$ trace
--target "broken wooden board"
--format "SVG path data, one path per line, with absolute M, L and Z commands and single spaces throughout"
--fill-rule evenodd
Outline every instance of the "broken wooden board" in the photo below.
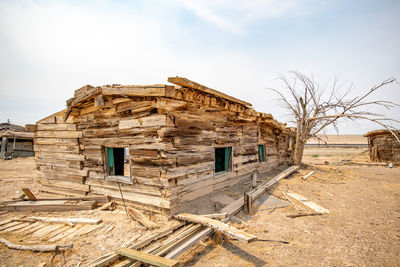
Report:
M 36 252 L 45 252 L 60 251 L 70 249 L 72 249 L 73 245 L 74 244 L 70 243 L 63 245 L 56 245 L 58 244 L 52 245 L 28 245 L 16 244 L 9 241 L 3 238 L 0 238 L 0 242 L 9 248 L 19 250 L 28 250 Z
M 78 201 L 54 200 L 39 200 L 35 201 L 18 201 L 10 203 L 0 206 L 0 210 L 15 211 L 62 211 L 79 210 L 83 210 L 94 209 L 97 205 L 97 201 L 82 201 L 76 202 Z
M 229 215 L 226 213 L 218 213 L 214 214 L 203 214 L 198 216 L 201 216 L 214 219 L 220 220 L 225 218 Z
M 33 193 L 31 192 L 29 188 L 24 188 L 21 190 L 25 193 L 24 194 L 30 199 L 28 200 L 35 201 L 37 200 Z
M 157 266 L 164 267 L 168 267 L 177 266 L 179 263 L 179 261 L 169 259 L 158 256 L 143 252 L 131 249 L 125 248 L 120 248 L 116 250 L 117 254 L 145 263 Z
M 305 180 L 309 177 L 315 172 L 313 171 L 310 172 L 302 177 L 303 180 Z
M 129 214 L 133 219 L 137 221 L 148 229 L 152 229 L 160 227 L 159 226 L 153 222 L 148 219 L 142 212 L 135 210 L 131 208 L 128 208 Z
M 220 221 L 205 217 L 192 214 L 184 213 L 183 213 L 173 216 L 177 219 L 186 221 L 194 223 L 198 223 L 202 225 L 210 227 L 215 230 L 219 231 L 232 237 L 235 238 L 246 241 L 247 242 L 256 241 L 257 237 L 255 236 L 221 222 Z
M 304 197 L 296 193 L 287 193 L 289 196 L 297 200 L 306 206 L 312 209 L 317 212 L 322 213 L 329 213 L 329 210 L 326 209 L 315 203 L 310 201 Z

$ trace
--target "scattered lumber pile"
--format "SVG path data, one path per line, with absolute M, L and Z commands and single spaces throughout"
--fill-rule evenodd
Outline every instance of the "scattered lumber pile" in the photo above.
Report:
M 234 238 L 249 241 L 254 241 L 258 238 L 226 224 L 225 224 L 233 214 L 237 213 L 243 206 L 243 197 L 241 197 L 239 205 L 235 200 L 224 212 L 217 214 L 196 215 L 186 214 L 176 215 L 181 219 L 195 222 L 190 224 L 179 223 L 159 233 L 150 236 L 136 237 L 126 243 L 123 247 L 153 255 L 163 257 L 163 259 L 174 259 L 205 237 L 211 234 L 215 230 L 222 231 Z M 111 252 L 100 257 L 89 263 L 86 267 L 97 267 L 108 266 L 116 263 L 116 266 L 136 266 L 137 261 L 125 257 L 121 262 L 121 255 L 115 252 Z M 254 200 L 261 195 L 268 188 L 280 180 L 287 177 L 298 169 L 298 166 L 292 166 L 274 177 L 270 180 L 264 183 L 254 190 Z M 167 237 L 164 241 L 157 243 L 158 239 Z M 142 257 L 139 261 L 146 261 Z M 270 240 L 260 240 L 263 241 L 272 241 Z
M 7 201 L 0 203 L 0 211 L 65 211 L 82 210 L 86 210 L 93 209 L 97 207 L 97 203 L 104 203 L 109 202 L 109 196 L 93 196 L 71 197 L 47 198 L 37 198 L 28 188 L 24 188 L 23 191 L 25 193 L 18 198 L 13 200 Z M 24 198 L 26 195 L 29 199 L 28 201 Z
M 66 218 L 44 217 L 23 217 L 19 218 L 12 218 L 4 220 L 0 222 L 0 234 L 6 233 L 8 237 L 15 235 L 20 239 L 22 235 L 24 240 L 43 242 L 42 241 L 50 242 L 67 241 L 77 237 L 86 235 L 94 231 L 102 229 L 106 230 L 109 229 L 110 225 L 101 224 L 101 219 L 77 218 Z

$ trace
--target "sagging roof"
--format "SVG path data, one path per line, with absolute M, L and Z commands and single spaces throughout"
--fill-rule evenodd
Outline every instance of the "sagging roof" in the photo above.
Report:
M 32 140 L 34 136 L 34 133 L 32 132 L 24 132 L 8 130 L 0 133 L 0 137 L 15 138 L 19 139 L 23 139 Z
M 168 81 L 176 85 L 155 84 L 153 85 L 121 85 L 117 84 L 93 87 L 94 86 L 88 85 L 74 91 L 74 98 L 67 100 L 67 106 L 65 120 L 67 119 L 72 109 L 80 106 L 83 102 L 88 101 L 100 95 L 105 96 L 119 95 L 124 96 L 157 97 L 162 97 L 175 99 L 190 102 L 194 102 L 212 106 L 214 105 L 213 100 L 218 99 L 223 102 L 222 109 L 236 112 L 243 115 L 253 117 L 258 119 L 274 128 L 282 130 L 288 130 L 285 125 L 275 120 L 271 114 L 258 112 L 253 109 L 251 104 L 208 87 L 192 81 L 186 78 L 175 76 L 177 77 L 169 77 Z M 185 94 L 189 91 L 194 94 L 197 93 L 197 95 Z M 201 100 L 198 96 L 199 94 L 203 96 Z M 184 95 L 190 95 L 187 97 Z
M 364 137 L 371 137 L 379 135 L 384 135 L 389 134 L 389 135 L 393 134 L 388 130 L 384 129 L 381 129 L 377 130 L 371 131 L 364 135 Z M 398 135 L 400 135 L 400 130 L 394 130 L 392 131 Z

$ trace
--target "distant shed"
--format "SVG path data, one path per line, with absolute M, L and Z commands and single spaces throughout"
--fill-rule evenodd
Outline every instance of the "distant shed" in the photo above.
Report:
M 400 143 L 393 135 L 390 131 L 386 130 L 375 130 L 363 135 L 368 138 L 369 152 L 370 160 L 373 162 L 391 162 L 396 164 L 400 164 Z M 400 140 L 400 130 L 395 130 L 397 131 L 393 131 L 397 136 Z
M 24 127 L 12 124 L 6 123 L 0 123 L 0 140 L 1 138 L 0 147 L 0 158 L 4 158 L 25 157 L 34 156 L 33 145 L 33 139 L 34 135 L 33 131 L 28 131 L 30 130 L 29 126 L 24 128 Z

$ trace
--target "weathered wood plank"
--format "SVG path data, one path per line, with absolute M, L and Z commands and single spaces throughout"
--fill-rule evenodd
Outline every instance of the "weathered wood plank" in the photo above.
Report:
M 179 261 L 168 259 L 158 256 L 131 249 L 125 248 L 120 248 L 115 252 L 123 256 L 140 261 L 146 263 L 151 264 L 156 266 L 167 267 L 177 266 L 179 263 Z
M 215 230 L 219 231 L 228 235 L 234 238 L 235 238 L 249 242 L 257 240 L 257 237 L 238 229 L 228 225 L 220 221 L 205 217 L 192 214 L 184 213 L 180 213 L 182 214 L 175 215 L 174 217 L 181 220 L 188 221 L 194 223 L 198 223 L 212 228 Z
M 37 127 L 37 131 L 76 131 L 76 125 L 74 124 L 38 124 Z
M 130 208 L 128 208 L 129 214 L 133 219 L 137 221 L 148 229 L 152 229 L 160 227 L 158 225 L 151 221 L 141 212 L 137 210 Z
M 38 131 L 34 134 L 36 138 L 40 137 L 47 138 L 82 138 L 82 132 L 78 131 Z
M 296 193 L 287 193 L 289 196 L 297 200 L 303 204 L 304 205 L 312 209 L 317 212 L 322 213 L 329 213 L 329 210 L 328 210 L 317 204 Z
M 209 88 L 205 86 L 182 77 L 168 77 L 168 82 L 182 86 L 191 88 L 207 93 L 218 96 L 233 102 L 238 103 L 245 106 L 251 107 L 252 105 L 249 103 L 233 97 L 213 89 Z

